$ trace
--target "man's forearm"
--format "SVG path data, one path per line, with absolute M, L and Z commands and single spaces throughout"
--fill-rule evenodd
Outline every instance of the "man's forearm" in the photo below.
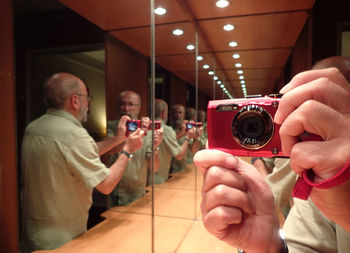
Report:
M 117 136 L 113 136 L 101 141 L 100 141 L 96 143 L 98 147 L 99 156 L 100 155 L 102 155 L 111 150 L 115 147 L 120 144 L 124 141 L 123 138 L 121 138 Z M 115 153 L 117 152 L 112 152 Z

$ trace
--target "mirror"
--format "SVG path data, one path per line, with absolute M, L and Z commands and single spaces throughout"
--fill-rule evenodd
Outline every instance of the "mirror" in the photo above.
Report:
M 173 105 L 178 104 L 198 110 L 206 110 L 208 99 L 222 99 L 234 97 L 243 97 L 250 94 L 266 94 L 274 91 L 276 81 L 280 76 L 296 39 L 308 15 L 305 10 L 312 6 L 313 0 L 296 3 L 289 1 L 281 1 L 278 5 L 273 1 L 268 1 L 262 6 L 256 6 L 255 1 L 245 1 L 245 9 L 235 8 L 233 3 L 226 9 L 217 9 L 212 1 L 189 0 L 151 1 L 132 0 L 124 1 L 103 1 L 98 3 L 94 0 L 77 1 L 59 0 L 64 4 L 104 32 L 105 72 L 105 94 L 106 112 L 98 113 L 101 118 L 105 117 L 106 124 L 119 118 L 117 97 L 124 90 L 135 90 L 141 97 L 141 108 L 138 116 L 150 116 L 153 102 L 150 91 L 153 84 L 156 98 L 161 98 L 168 103 L 168 125 L 173 123 L 171 110 Z M 104 214 L 111 226 L 120 228 L 120 238 L 124 236 L 123 231 L 132 231 L 134 238 L 146 238 L 141 242 L 147 252 L 174 252 L 195 221 L 201 219 L 199 205 L 201 200 L 200 191 L 202 177 L 192 165 L 180 171 L 165 173 L 170 178 L 163 182 L 149 185 L 144 181 L 146 191 L 125 205 L 119 205 L 119 197 L 111 200 L 110 208 Z M 131 252 L 138 252 L 138 245 L 133 241 L 126 238 L 122 244 Z M 95 35 L 77 28 L 77 37 L 94 38 Z M 151 13 L 152 6 L 155 8 L 162 7 L 158 16 Z M 235 30 L 224 31 L 223 27 L 229 24 L 235 25 Z M 288 27 L 288 36 L 281 38 L 280 33 L 284 31 Z M 135 171 L 130 170 L 124 175 L 136 175 Z M 238 70 L 244 70 L 244 76 L 241 80 Z M 152 38 L 155 42 L 155 50 L 151 51 Z M 155 27 L 151 26 L 152 15 L 155 20 Z M 75 37 L 77 45 L 83 42 Z M 144 169 L 144 163 L 135 167 Z M 194 45 L 192 49 L 185 49 L 190 44 Z M 168 234 L 174 235 L 170 241 Z M 194 121 L 198 121 L 197 112 Z M 152 81 L 153 69 L 155 77 Z M 235 65 L 239 63 L 244 66 Z

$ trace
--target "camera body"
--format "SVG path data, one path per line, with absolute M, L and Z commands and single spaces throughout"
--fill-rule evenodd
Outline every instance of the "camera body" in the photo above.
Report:
M 141 121 L 139 120 L 128 120 L 126 123 L 126 134 L 127 136 L 131 133 L 135 131 L 139 128 L 141 127 Z M 148 129 L 148 130 L 152 130 L 152 124 L 154 124 L 154 129 L 156 130 L 161 128 L 161 121 L 154 121 L 153 123 L 151 120 Z
M 201 122 L 187 122 L 186 125 L 186 131 L 187 131 L 193 128 L 194 127 L 198 128 L 199 127 L 203 126 L 203 123 Z
M 249 98 L 221 100 L 209 101 L 207 112 L 208 122 L 207 120 L 208 145 L 210 149 L 218 149 L 232 154 L 238 156 L 263 157 L 274 157 L 276 156 L 285 157 L 281 150 L 281 144 L 279 134 L 279 128 L 281 127 L 273 122 L 273 118 L 277 110 L 281 95 L 269 95 L 269 96 Z
M 209 149 L 217 149 L 238 156 L 263 157 L 289 157 L 282 153 L 279 133 L 280 125 L 274 123 L 273 119 L 278 107 L 282 94 L 272 94 L 267 96 L 256 96 L 251 98 L 233 99 L 209 101 L 207 111 L 207 123 L 208 143 Z M 321 137 L 317 135 L 305 132 L 298 136 L 298 141 L 322 141 Z

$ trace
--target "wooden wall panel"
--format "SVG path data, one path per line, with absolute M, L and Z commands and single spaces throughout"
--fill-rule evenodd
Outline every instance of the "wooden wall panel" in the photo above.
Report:
M 13 9 L 11 0 L 0 1 L 0 22 L 1 26 L 0 33 L 0 111 L 1 122 L 0 127 L 0 138 L 1 142 L 0 149 L 0 234 L 0 246 L 1 252 L 18 253 L 18 200 L 17 179 L 15 133 L 16 129 L 15 120 L 15 97 L 14 68 L 13 25 Z
M 113 120 L 117 118 L 116 105 L 116 99 L 119 93 L 125 90 L 132 90 L 140 94 L 142 101 L 142 107 L 139 116 L 144 116 L 148 115 L 147 111 L 148 105 L 148 58 L 138 53 L 108 34 L 106 34 L 105 46 L 106 54 L 106 98 L 107 120 Z
M 175 104 L 181 104 L 185 106 L 186 106 L 186 100 L 187 88 L 187 84 L 182 80 L 173 75 L 172 74 L 170 82 L 171 88 L 171 99 L 169 108 L 170 108 Z

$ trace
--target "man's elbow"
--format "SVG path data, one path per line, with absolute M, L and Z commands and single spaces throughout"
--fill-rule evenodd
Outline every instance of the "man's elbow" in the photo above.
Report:
M 114 188 L 108 187 L 104 185 L 99 184 L 100 185 L 96 186 L 96 189 L 101 193 L 107 195 L 111 193 L 113 189 Z

